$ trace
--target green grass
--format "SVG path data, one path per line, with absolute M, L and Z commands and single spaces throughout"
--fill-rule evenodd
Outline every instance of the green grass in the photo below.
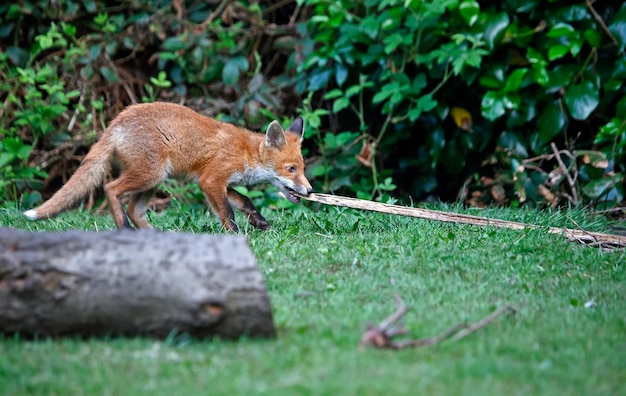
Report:
M 0 394 L 5 395 L 177 395 L 231 394 L 259 395 L 613 395 L 626 393 L 626 251 L 603 252 L 598 248 L 581 246 L 541 230 L 518 231 L 448 224 L 334 208 L 318 211 L 301 208 L 289 211 L 264 211 L 273 228 L 266 233 L 244 227 L 267 283 L 278 331 L 276 340 L 242 340 L 238 342 L 211 340 L 124 338 L 80 340 L 69 339 L 28 341 L 13 337 L 0 338 Z M 395 310 L 393 296 L 398 293 L 411 309 L 404 319 L 413 339 L 434 335 L 461 321 L 476 321 L 504 304 L 513 304 L 519 311 L 460 341 L 446 341 L 436 346 L 415 350 L 392 351 L 355 349 L 368 321 L 378 322 Z M 572 220 L 590 230 L 606 231 L 606 223 L 581 211 L 554 212 L 502 209 L 474 211 L 452 206 L 437 208 L 549 226 L 573 226 Z M 35 231 L 78 229 L 100 230 L 114 228 L 109 216 L 95 217 L 83 211 L 70 212 L 50 221 L 27 222 L 15 208 L 0 209 L 0 225 Z M 220 232 L 214 217 L 173 207 L 161 215 L 151 214 L 151 222 L 159 229 L 190 232 Z M 596 301 L 594 308 L 584 308 L 585 301 Z

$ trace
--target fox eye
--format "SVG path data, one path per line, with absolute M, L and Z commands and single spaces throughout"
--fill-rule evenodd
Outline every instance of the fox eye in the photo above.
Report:
M 286 169 L 289 173 L 296 173 L 297 171 L 295 167 L 293 166 L 287 166 Z

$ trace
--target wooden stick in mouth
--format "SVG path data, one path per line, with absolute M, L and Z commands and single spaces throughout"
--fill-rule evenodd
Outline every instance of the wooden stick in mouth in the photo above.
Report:
M 324 204 L 383 213 L 438 221 L 481 226 L 489 226 L 521 230 L 526 229 L 545 229 L 550 233 L 562 235 L 571 240 L 584 244 L 599 246 L 605 249 L 626 248 L 626 236 L 615 235 L 595 232 L 590 232 L 580 229 L 575 229 L 555 227 L 546 227 L 518 222 L 448 212 L 426 209 L 401 206 L 353 198 L 319 193 L 312 193 L 307 196 L 296 194 L 303 199 Z

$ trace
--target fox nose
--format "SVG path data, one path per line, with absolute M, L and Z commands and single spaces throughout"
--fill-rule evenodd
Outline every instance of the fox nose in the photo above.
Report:
M 309 185 L 306 189 L 307 195 L 311 194 L 313 191 L 313 190 L 312 186 Z

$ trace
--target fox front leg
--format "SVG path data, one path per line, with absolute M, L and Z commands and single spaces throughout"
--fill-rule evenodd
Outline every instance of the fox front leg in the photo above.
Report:
M 232 232 L 238 232 L 238 227 L 235 221 L 235 215 L 228 201 L 227 189 L 218 187 L 221 185 L 225 185 L 226 183 L 219 184 L 219 182 L 203 179 L 205 180 L 200 180 L 199 185 L 213 211 L 219 218 L 223 226 L 228 230 Z
M 250 199 L 234 190 L 229 188 L 227 192 L 229 202 L 239 210 L 247 216 L 248 222 L 256 228 L 263 230 L 268 230 L 270 226 L 269 222 L 262 216 L 258 210 L 254 205 Z

